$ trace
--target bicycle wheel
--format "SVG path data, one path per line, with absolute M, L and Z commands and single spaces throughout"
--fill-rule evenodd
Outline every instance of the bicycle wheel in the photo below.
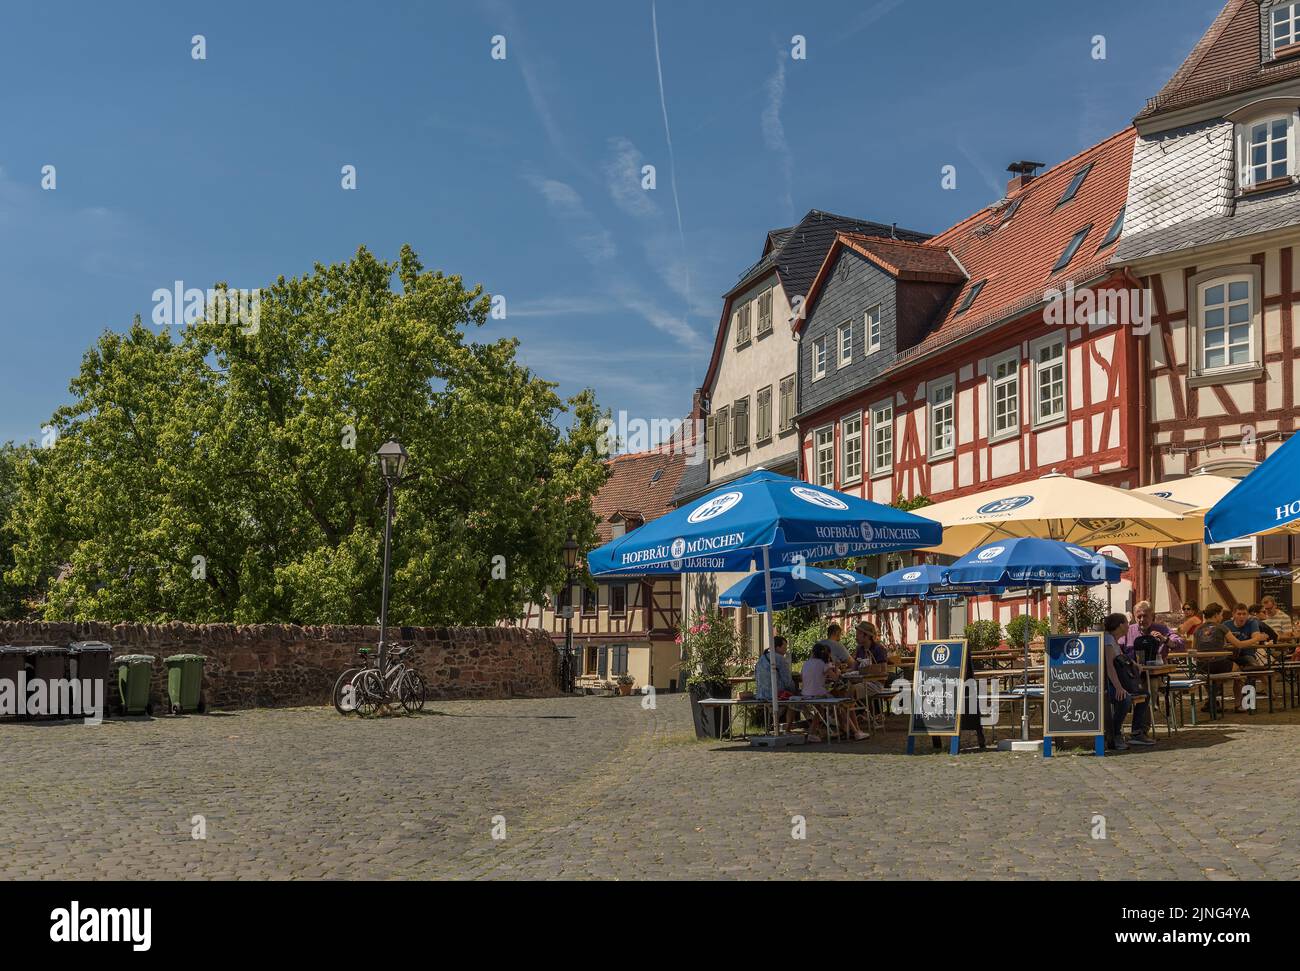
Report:
M 424 707 L 426 695 L 426 687 L 423 679 L 417 672 L 409 671 L 404 674 L 398 688 L 399 700 L 403 708 L 410 714 L 420 710 Z
M 345 689 L 362 668 L 353 667 L 345 670 L 339 677 L 334 686 L 332 699 L 335 708 L 341 715 L 348 715 L 355 712 L 354 692 L 345 692 Z
M 387 701 L 387 697 L 382 680 L 375 669 L 363 669 L 357 674 L 352 683 L 355 711 L 362 717 L 368 717 L 374 715 L 380 706 Z

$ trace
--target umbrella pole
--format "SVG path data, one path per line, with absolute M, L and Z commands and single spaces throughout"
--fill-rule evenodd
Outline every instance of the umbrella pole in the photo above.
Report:
M 779 708 L 779 680 L 777 668 L 778 662 L 774 644 L 774 623 L 770 569 L 769 547 L 763 547 L 763 564 L 766 610 L 766 620 L 771 686 L 771 694 L 773 726 L 773 734 L 780 735 Z
M 1200 575 L 1198 589 L 1198 608 L 1203 610 L 1211 598 L 1211 582 L 1210 577 L 1209 548 L 1203 541 L 1200 550 Z
M 1026 622 L 1024 626 L 1023 679 L 1022 718 L 1022 741 L 1029 742 L 1028 702 L 1029 654 L 1030 635 L 1032 624 L 1032 617 L 1030 605 L 1030 587 L 1026 586 Z

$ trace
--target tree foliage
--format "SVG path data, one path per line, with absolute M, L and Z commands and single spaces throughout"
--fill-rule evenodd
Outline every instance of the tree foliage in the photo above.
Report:
M 84 356 L 71 403 L 54 413 L 57 442 L 27 463 L 6 523 L 16 539 L 9 584 L 49 583 L 42 613 L 50 619 L 229 622 L 373 623 L 379 611 L 383 522 L 382 485 L 373 456 L 385 439 L 397 438 L 410 453 L 407 479 L 396 492 L 390 622 L 398 624 L 484 624 L 515 615 L 563 578 L 562 544 L 570 531 L 587 547 L 597 539 L 589 502 L 607 474 L 598 454 L 600 412 L 589 390 L 566 402 L 515 359 L 517 340 L 474 343 L 466 335 L 487 317 L 488 297 L 455 277 L 425 270 L 409 246 L 390 264 L 361 248 L 353 259 L 263 288 L 258 329 L 208 318 L 158 333 L 136 321 L 125 334 L 106 332 Z

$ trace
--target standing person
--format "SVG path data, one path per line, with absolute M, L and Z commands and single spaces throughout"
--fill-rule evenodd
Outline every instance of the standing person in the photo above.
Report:
M 1133 723 L 1130 741 L 1134 744 L 1149 746 L 1155 743 L 1146 737 L 1146 729 L 1149 718 L 1149 700 L 1135 705 L 1133 696 L 1141 692 L 1140 677 L 1136 672 L 1134 662 L 1123 651 L 1119 643 L 1128 633 L 1129 623 L 1125 614 L 1113 613 L 1106 617 L 1104 624 L 1104 662 L 1109 703 L 1107 707 L 1109 717 L 1106 726 L 1107 748 L 1121 752 L 1128 748 L 1122 733 L 1123 722 L 1129 711 L 1133 709 Z
M 1267 595 L 1261 600 L 1262 610 L 1262 618 L 1280 637 L 1287 637 L 1294 632 L 1294 623 L 1290 614 L 1280 609 L 1273 595 Z
M 789 658 L 787 652 L 787 640 L 781 636 L 775 636 L 774 643 L 777 659 L 778 701 L 783 700 L 796 692 Z M 757 700 L 767 702 L 768 711 L 772 700 L 772 681 L 769 651 L 764 650 L 757 661 L 754 674 L 756 687 L 755 696 Z M 795 710 L 789 706 L 780 706 L 778 713 L 788 732 L 792 724 Z

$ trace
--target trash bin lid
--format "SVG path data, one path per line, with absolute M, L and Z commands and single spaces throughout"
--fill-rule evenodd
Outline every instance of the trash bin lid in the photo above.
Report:
M 68 647 L 69 653 L 96 653 L 111 652 L 111 646 L 105 642 L 99 641 L 72 642 Z
M 177 654 L 165 658 L 164 662 L 169 664 L 174 663 L 180 663 L 194 661 L 202 662 L 206 661 L 206 656 L 194 654 Z
M 25 647 L 6 645 L 4 646 L 0 646 L 0 654 L 21 654 L 25 656 L 28 649 Z
M 68 648 L 51 645 L 39 645 L 25 648 L 29 656 L 54 656 L 63 655 L 68 653 Z
M 113 659 L 113 663 L 118 664 L 147 663 L 151 665 L 155 662 L 155 658 L 151 655 L 144 655 L 136 654 L 134 655 L 121 655 Z

